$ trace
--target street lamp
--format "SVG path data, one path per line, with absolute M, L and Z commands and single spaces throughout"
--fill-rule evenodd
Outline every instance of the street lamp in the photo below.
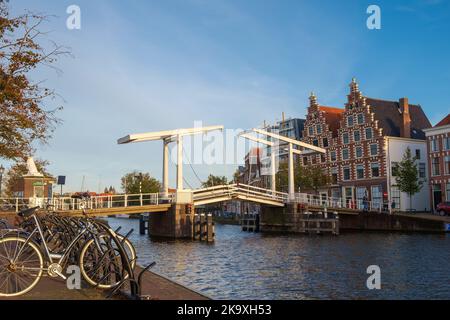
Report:
M 137 174 L 139 175 L 135 175 L 135 178 L 139 180 L 139 193 L 142 194 L 142 186 L 143 174 L 141 173 Z
M 2 183 L 3 175 L 5 171 L 5 167 L 4 169 L 3 165 L 0 165 L 0 199 L 2 196 Z

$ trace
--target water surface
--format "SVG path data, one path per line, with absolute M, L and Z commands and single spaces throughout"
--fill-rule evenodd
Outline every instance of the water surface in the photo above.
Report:
M 146 235 L 138 235 L 139 221 L 130 219 L 119 219 L 109 218 L 111 226 L 123 226 L 123 230 L 136 229 L 131 238 L 137 250 L 139 264 L 146 265 L 153 261 L 158 262 L 153 270 L 215 299 L 450 299 L 450 235 L 428 234 L 371 233 L 345 233 L 338 236 L 327 236 L 285 235 L 242 232 L 238 226 L 216 224 L 216 242 L 212 244 L 181 240 L 152 240 Z M 378 265 L 381 269 L 381 290 L 368 290 L 366 286 L 367 275 L 366 270 L 369 265 Z

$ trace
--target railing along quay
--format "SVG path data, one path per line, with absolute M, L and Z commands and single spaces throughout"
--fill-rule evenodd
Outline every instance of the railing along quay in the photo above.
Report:
M 83 206 L 86 210 L 134 207 L 172 203 L 172 196 L 167 197 L 163 197 L 158 193 L 144 193 L 142 194 L 126 194 L 116 195 L 92 196 L 87 199 L 81 200 L 77 198 L 67 197 L 39 198 L 0 198 L 0 212 L 18 212 L 26 208 L 38 206 L 42 208 L 51 207 L 52 210 L 61 211 L 81 210 Z
M 377 201 L 372 201 L 360 199 L 355 200 L 349 199 L 328 197 L 324 198 L 318 195 L 314 195 L 305 193 L 295 193 L 295 201 L 296 203 L 325 208 L 345 209 L 361 211 L 380 212 L 389 210 L 386 208 L 381 200 Z

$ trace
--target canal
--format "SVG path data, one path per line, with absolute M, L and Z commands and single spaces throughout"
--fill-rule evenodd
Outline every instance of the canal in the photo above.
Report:
M 214 299 L 450 299 L 450 234 L 349 233 L 336 236 L 273 235 L 242 232 L 238 226 L 216 224 L 216 242 L 212 244 L 180 240 L 152 240 L 146 235 L 139 235 L 139 220 L 109 218 L 111 226 L 123 226 L 123 231 L 135 228 L 131 239 L 138 252 L 139 264 L 146 265 L 153 261 L 158 262 L 153 271 L 168 277 Z M 381 269 L 381 290 L 368 290 L 366 286 L 367 275 L 366 270 L 369 265 L 378 265 Z

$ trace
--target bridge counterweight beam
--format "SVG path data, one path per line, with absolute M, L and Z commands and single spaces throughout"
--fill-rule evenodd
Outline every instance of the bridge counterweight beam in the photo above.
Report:
M 183 139 L 182 135 L 179 134 L 177 137 L 177 191 L 182 191 L 183 189 L 183 159 L 182 161 L 183 155 Z
M 289 142 L 289 146 L 288 165 L 288 186 L 289 200 L 294 200 L 295 196 L 295 192 L 294 175 L 294 161 L 293 144 Z
M 272 146 L 271 153 L 271 188 L 274 193 L 276 190 L 276 178 L 275 157 L 275 153 Z
M 170 140 L 164 140 L 163 143 L 163 171 L 162 173 L 163 179 L 162 189 L 163 197 L 168 197 L 169 179 L 168 175 L 169 175 L 168 171 L 169 151 L 169 146 Z

